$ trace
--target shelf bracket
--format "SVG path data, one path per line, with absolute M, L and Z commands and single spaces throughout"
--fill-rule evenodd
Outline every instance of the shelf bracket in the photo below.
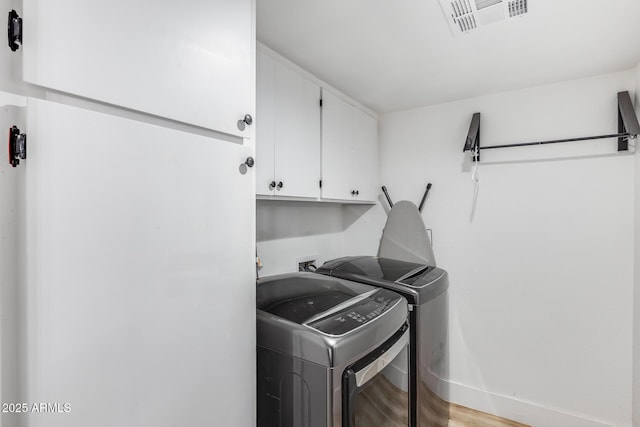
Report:
M 473 114 L 471 122 L 465 144 L 463 152 L 468 151 L 472 151 L 473 161 L 480 161 L 480 112 Z
M 636 137 L 640 134 L 640 126 L 628 91 L 618 92 L 618 132 L 621 134 L 627 134 Z M 618 151 L 628 151 L 628 137 L 618 137 Z

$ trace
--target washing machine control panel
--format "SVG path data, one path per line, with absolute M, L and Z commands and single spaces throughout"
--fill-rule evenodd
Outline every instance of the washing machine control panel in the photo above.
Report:
M 343 335 L 379 317 L 403 299 L 400 295 L 385 289 L 379 289 L 376 293 L 365 299 L 361 300 L 341 311 L 315 321 L 309 324 L 308 326 L 330 335 Z

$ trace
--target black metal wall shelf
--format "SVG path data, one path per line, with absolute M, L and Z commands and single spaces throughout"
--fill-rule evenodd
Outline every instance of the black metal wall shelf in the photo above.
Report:
M 480 113 L 474 113 L 472 117 L 470 126 L 463 150 L 463 152 L 472 151 L 474 161 L 480 161 L 480 150 L 540 145 L 602 139 L 618 138 L 618 151 L 628 151 L 628 138 L 636 138 L 640 133 L 640 126 L 628 91 L 618 92 L 618 133 L 582 137 L 520 143 L 488 146 L 480 146 Z

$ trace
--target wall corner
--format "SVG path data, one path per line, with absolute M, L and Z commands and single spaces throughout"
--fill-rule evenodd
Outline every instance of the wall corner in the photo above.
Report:
M 633 368 L 632 411 L 632 425 L 636 426 L 640 426 L 640 157 L 638 145 L 640 141 L 635 140 L 634 184 L 634 256 L 633 321 Z M 634 104 L 638 115 L 640 104 L 640 61 L 635 69 L 635 83 Z

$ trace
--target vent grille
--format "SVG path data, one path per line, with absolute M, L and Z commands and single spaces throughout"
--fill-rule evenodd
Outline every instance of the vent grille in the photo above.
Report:
M 527 0 L 515 0 L 508 2 L 509 17 L 513 17 L 522 15 L 528 13 L 528 7 Z
M 462 35 L 478 28 L 515 17 L 520 17 L 531 13 L 530 7 L 532 3 L 527 0 L 439 0 L 440 4 L 452 31 L 455 36 Z
M 461 32 L 467 32 L 473 29 L 477 28 L 477 23 L 470 4 L 469 0 L 450 0 L 451 12 L 451 17 L 454 24 L 458 26 Z

